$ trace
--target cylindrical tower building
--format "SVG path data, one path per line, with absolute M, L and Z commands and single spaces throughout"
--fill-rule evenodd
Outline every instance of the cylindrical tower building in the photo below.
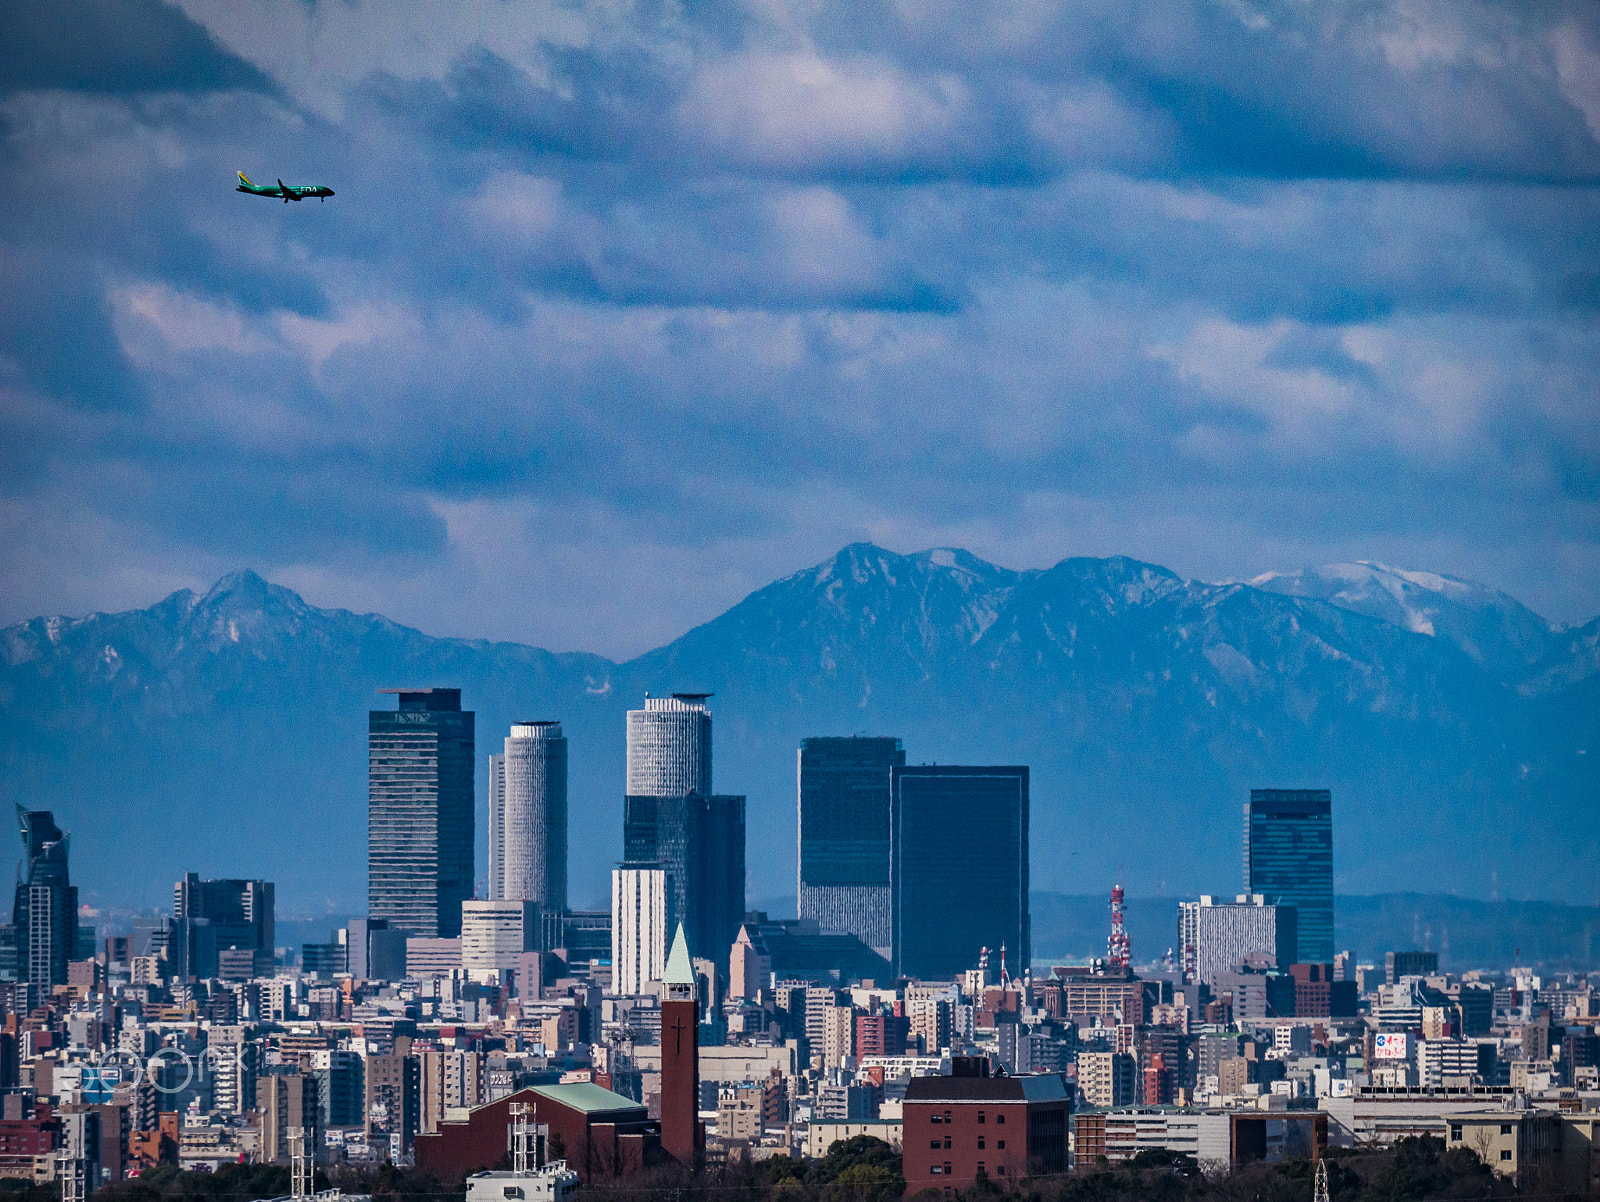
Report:
M 567 790 L 568 745 L 558 721 L 529 721 L 514 723 L 504 743 L 500 870 L 500 898 L 538 902 L 546 913 L 563 914 L 567 905 L 568 817 Z
M 675 693 L 669 698 L 646 697 L 645 709 L 627 712 L 627 796 L 682 797 L 695 793 L 704 798 L 712 793 L 712 718 L 706 702 L 710 694 Z

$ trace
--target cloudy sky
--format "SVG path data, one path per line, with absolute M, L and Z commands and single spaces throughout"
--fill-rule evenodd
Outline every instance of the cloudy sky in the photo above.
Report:
M 0 620 L 133 606 L 248 565 L 324 604 L 378 610 L 427 630 L 632 655 L 714 615 L 751 589 L 866 537 L 900 551 L 955 544 L 1016 568 L 1073 555 L 1127 553 L 1209 580 L 1361 557 L 1464 575 L 1510 591 L 1557 622 L 1600 613 L 1600 5 L 1459 0 L 1028 0 L 990 4 L 848 0 L 442 4 L 302 0 L 27 0 L 0 17 Z M 234 193 L 234 173 L 334 187 L 334 200 L 290 205 Z

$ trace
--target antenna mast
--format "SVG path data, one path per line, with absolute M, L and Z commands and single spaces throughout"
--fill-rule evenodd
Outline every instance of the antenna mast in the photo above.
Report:
M 1123 924 L 1123 909 L 1124 891 L 1120 879 L 1111 892 L 1111 931 L 1108 941 L 1108 966 L 1113 969 L 1125 969 L 1131 967 L 1131 945 Z

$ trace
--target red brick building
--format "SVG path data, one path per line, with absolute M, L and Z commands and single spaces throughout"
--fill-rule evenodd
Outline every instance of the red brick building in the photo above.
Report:
M 900 1056 L 905 1054 L 910 1021 L 902 1015 L 874 1015 L 858 1015 L 855 1020 L 855 1054 L 857 1058 L 869 1056 Z
M 929 1189 L 951 1192 L 970 1188 L 980 1168 L 1004 1190 L 1031 1174 L 1065 1172 L 1067 1165 L 1067 1134 L 1070 1100 L 1063 1077 L 1056 1074 L 1012 1077 L 987 1077 L 987 1061 L 957 1058 L 957 1076 L 913 1078 L 908 1085 L 903 1112 L 903 1167 L 908 1196 Z
M 495 1167 L 508 1153 L 511 1102 L 532 1104 L 534 1125 L 548 1128 L 548 1137 L 536 1154 L 539 1161 L 564 1158 L 583 1183 L 632 1175 L 660 1158 L 659 1126 L 650 1120 L 644 1106 L 587 1081 L 562 1085 L 537 1086 L 473 1109 L 465 1122 L 445 1122 L 437 1133 L 418 1135 L 414 1141 L 415 1164 L 442 1178 Z

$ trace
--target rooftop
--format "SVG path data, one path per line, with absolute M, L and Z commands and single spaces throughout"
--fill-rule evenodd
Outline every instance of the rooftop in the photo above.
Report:
M 612 1112 L 622 1110 L 645 1110 L 643 1106 L 629 1098 L 590 1082 L 534 1086 L 530 1088 L 534 1094 L 587 1114 Z

